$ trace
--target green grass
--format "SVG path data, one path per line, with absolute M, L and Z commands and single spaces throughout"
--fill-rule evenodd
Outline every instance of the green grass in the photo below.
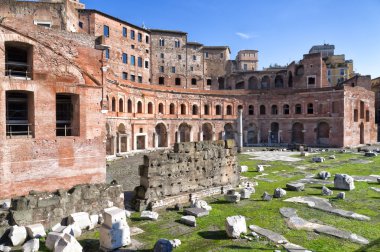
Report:
M 248 155 L 239 155 L 239 164 L 249 166 L 249 171 L 241 175 L 252 179 L 258 175 L 254 170 L 257 164 L 268 164 L 272 166 L 265 168 L 266 178 L 275 182 L 268 182 L 257 180 L 259 184 L 256 188 L 256 193 L 248 200 L 244 200 L 236 204 L 225 203 L 222 197 L 215 197 L 206 199 L 213 208 L 209 216 L 197 218 L 197 227 L 191 228 L 178 223 L 182 213 L 174 211 L 160 211 L 159 221 L 140 221 L 136 212 L 128 222 L 130 226 L 137 226 L 146 232 L 131 238 L 144 244 L 144 250 L 152 249 L 156 241 L 160 238 L 172 239 L 176 238 L 182 240 L 182 245 L 174 251 L 270 251 L 283 249 L 264 239 L 257 241 L 249 241 L 242 239 L 235 240 L 227 239 L 224 226 L 225 218 L 234 215 L 242 215 L 246 217 L 247 225 L 254 224 L 282 234 L 291 242 L 297 244 L 314 251 L 380 251 L 380 193 L 373 191 L 369 188 L 376 185 L 365 182 L 355 182 L 356 189 L 346 193 L 346 200 L 336 200 L 333 196 L 327 197 L 335 207 L 356 212 L 371 217 L 371 221 L 359 221 L 345 218 L 307 207 L 306 205 L 285 202 L 281 199 L 274 199 L 269 202 L 261 201 L 261 196 L 266 190 L 271 195 L 276 187 L 284 188 L 287 182 L 294 181 L 305 177 L 305 173 L 317 174 L 319 171 L 326 170 L 333 174 L 340 173 L 346 173 L 352 175 L 363 175 L 380 174 L 380 157 L 372 158 L 365 158 L 363 154 L 341 153 L 336 153 L 336 160 L 327 159 L 333 153 L 322 153 L 326 158 L 326 162 L 318 164 L 311 162 L 311 157 L 303 157 L 301 161 L 295 162 L 269 162 L 254 160 L 250 160 Z M 334 226 L 341 229 L 353 232 L 370 240 L 371 244 L 367 246 L 360 245 L 352 242 L 313 232 L 290 230 L 278 210 L 282 207 L 291 207 L 298 210 L 298 215 L 305 219 Z M 85 246 L 87 251 L 95 251 L 98 247 L 98 232 L 88 233 L 81 237 L 80 242 Z M 309 195 L 320 195 L 322 185 L 308 184 L 304 192 L 287 192 L 286 198 Z M 374 162 L 367 164 L 353 164 L 352 159 L 370 160 Z M 305 170 L 297 169 L 301 165 Z M 334 196 L 339 192 L 334 190 Z M 279 173 L 273 174 L 274 170 Z

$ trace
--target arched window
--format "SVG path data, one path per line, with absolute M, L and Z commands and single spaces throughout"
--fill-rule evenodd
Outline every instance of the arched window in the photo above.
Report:
M 273 115 L 277 115 L 278 113 L 278 109 L 277 105 L 272 105 L 271 110 L 271 114 Z
M 153 105 L 150 101 L 148 104 L 148 114 L 153 114 Z
M 111 108 L 114 113 L 116 110 L 116 100 L 113 96 L 112 101 L 112 107 Z
M 124 112 L 124 103 L 122 98 L 120 98 L 119 101 L 119 112 Z
M 249 115 L 254 115 L 254 106 L 253 105 L 249 105 L 248 112 Z
M 137 113 L 142 113 L 142 102 L 140 101 L 138 101 L 137 106 Z
M 128 113 L 132 113 L 132 102 L 129 98 L 127 102 L 127 111 Z
M 232 115 L 232 106 L 230 105 L 228 105 L 226 109 L 226 114 L 228 115 Z
M 307 106 L 307 113 L 309 114 L 313 114 L 314 113 L 313 108 L 313 104 L 311 103 L 310 102 Z
M 161 103 L 159 103 L 159 105 L 158 110 L 160 114 L 164 114 L 164 105 Z
M 296 104 L 295 107 L 295 114 L 302 114 L 302 108 L 301 104 Z
M 191 79 L 191 84 L 193 85 L 197 85 L 197 80 L 194 78 Z
M 290 111 L 290 108 L 288 104 L 284 104 L 286 105 L 283 105 L 283 114 L 288 115 Z
M 282 76 L 278 75 L 277 77 L 276 75 L 275 82 L 275 88 L 283 88 L 284 86 L 284 82 Z
M 165 46 L 165 40 L 161 38 L 159 40 L 159 46 Z
M 264 76 L 261 81 L 261 89 L 269 89 L 270 87 L 270 78 L 268 76 Z
M 305 66 L 301 65 L 299 66 L 298 66 L 296 70 L 296 74 L 297 76 L 301 76 L 304 75 L 304 67 Z
M 207 105 L 204 105 L 204 115 L 209 115 L 209 105 L 205 104 Z
M 192 115 L 198 115 L 198 106 L 194 104 L 192 107 Z
M 173 114 L 171 115 L 175 114 L 175 105 L 172 103 L 171 102 L 169 109 L 169 114 Z
M 265 105 L 261 105 L 260 108 L 260 115 L 265 115 L 266 114 L 266 110 Z
M 186 105 L 185 104 L 181 104 L 181 114 L 184 115 L 186 114 Z
M 221 106 L 220 105 L 216 105 L 215 108 L 215 114 L 217 115 L 221 115 L 222 114 L 221 110 Z

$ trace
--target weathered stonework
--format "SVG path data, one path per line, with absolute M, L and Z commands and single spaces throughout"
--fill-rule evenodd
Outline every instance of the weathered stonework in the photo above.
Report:
M 239 181 L 239 169 L 237 165 L 236 154 L 236 150 L 233 144 L 229 146 L 228 141 L 215 141 L 211 142 L 203 142 L 175 143 L 173 151 L 163 151 L 144 156 L 144 165 L 140 170 L 140 186 L 135 188 L 136 198 L 136 210 L 143 210 L 147 208 L 156 208 L 165 207 L 179 203 L 185 203 L 189 202 L 191 198 L 196 198 L 195 195 L 199 197 L 222 193 L 222 187 L 227 187 L 236 186 Z M 177 200 L 169 200 L 173 197 Z

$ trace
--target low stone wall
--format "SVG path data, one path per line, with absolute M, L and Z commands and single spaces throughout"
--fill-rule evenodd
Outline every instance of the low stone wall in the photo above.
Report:
M 135 188 L 135 194 L 134 205 L 137 210 L 152 209 L 166 207 L 179 203 L 186 203 L 195 197 L 199 198 L 222 193 L 225 189 L 238 184 L 240 175 L 237 163 L 235 143 L 232 139 L 225 141 L 221 141 L 176 143 L 173 151 L 161 151 L 149 154 L 144 156 L 144 165 L 140 167 L 140 186 Z
M 11 199 L 11 208 L 7 211 L 0 212 L 0 238 L 4 233 L 5 229 L 10 225 L 18 225 L 23 226 L 31 224 L 41 223 L 46 228 L 50 228 L 58 223 L 65 224 L 66 218 L 71 214 L 77 212 L 87 212 L 90 214 L 99 214 L 103 209 L 108 207 L 112 204 L 117 207 L 124 208 L 124 195 L 121 185 L 94 184 L 92 185 L 78 185 L 69 190 L 59 190 L 53 193 L 43 192 L 35 192 L 31 191 L 29 195 Z

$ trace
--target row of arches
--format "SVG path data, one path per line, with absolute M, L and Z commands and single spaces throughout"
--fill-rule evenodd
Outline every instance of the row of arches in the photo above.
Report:
M 287 77 L 286 77 L 282 75 L 276 75 L 273 80 L 269 75 L 266 75 L 260 78 L 261 77 L 252 76 L 246 80 L 238 80 L 235 84 L 235 89 L 246 89 L 253 90 L 260 89 L 281 88 L 285 88 L 287 82 L 287 87 L 291 88 L 292 86 L 293 88 L 293 77 L 292 72 L 289 71 Z

